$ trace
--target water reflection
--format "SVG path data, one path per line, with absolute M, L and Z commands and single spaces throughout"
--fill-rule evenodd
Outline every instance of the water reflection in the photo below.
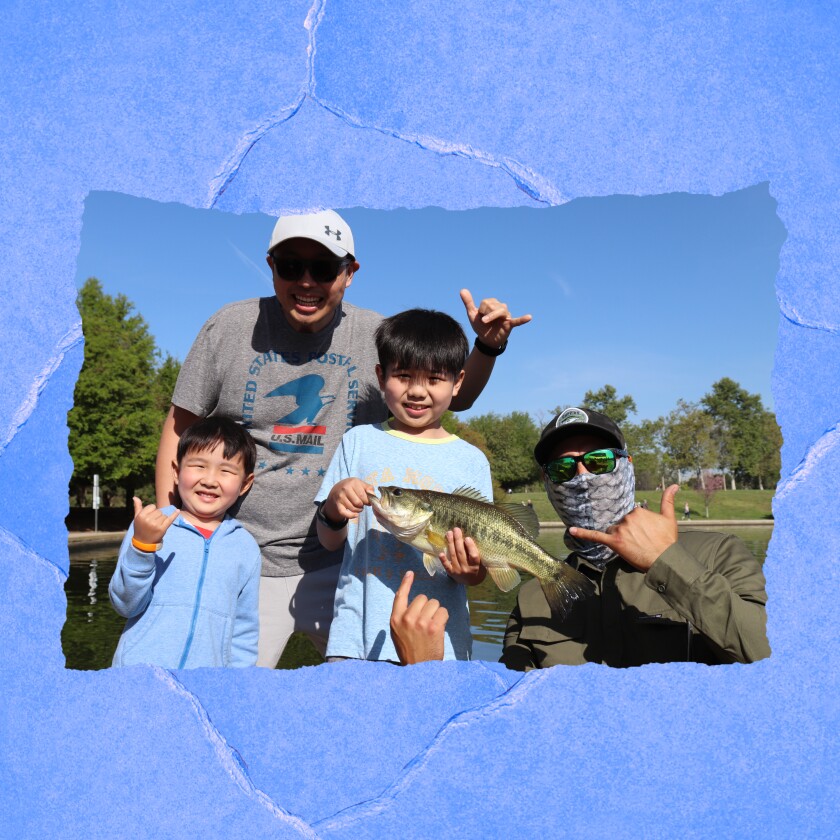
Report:
M 90 570 L 88 578 L 89 587 L 88 594 L 89 602 L 91 606 L 95 605 L 97 601 L 96 593 L 98 580 L 97 575 L 97 558 L 93 557 L 90 561 Z M 87 614 L 89 623 L 93 621 L 94 612 L 90 611 Z
M 125 622 L 111 607 L 107 590 L 116 562 L 118 548 L 88 547 L 75 549 L 71 546 L 69 575 L 65 585 L 68 607 L 67 620 L 62 632 L 62 644 L 68 668 L 83 670 L 108 668 Z M 518 589 L 502 594 L 489 577 L 480 586 L 468 588 L 474 645 L 473 658 L 498 662 L 508 617 L 515 604 Z M 321 662 L 320 656 L 304 636 L 295 634 L 278 667 L 293 668 Z M 718 529 L 734 534 L 743 540 L 758 559 L 765 559 L 772 528 L 743 528 L 739 529 Z M 562 541 L 562 529 L 546 529 L 539 539 L 540 544 L 554 556 L 565 557 L 568 553 Z M 529 578 L 523 573 L 523 581 Z

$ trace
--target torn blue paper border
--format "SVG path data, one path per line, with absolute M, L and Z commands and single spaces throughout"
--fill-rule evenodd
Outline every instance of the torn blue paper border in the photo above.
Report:
M 579 836 L 827 836 L 837 823 L 837 572 L 838 315 L 837 11 L 756 4 L 554 5 L 314 3 L 247 2 L 234 8 L 21 4 L 5 9 L 3 30 L 2 307 L 0 397 L 0 655 L 5 723 L 0 805 L 10 836 L 488 837 Z M 687 192 L 719 194 L 768 180 L 788 233 L 776 286 L 781 312 L 773 396 L 784 436 L 783 477 L 774 505 L 777 524 L 766 563 L 772 659 L 746 667 L 654 666 L 623 672 L 590 666 L 526 675 L 481 663 L 435 663 L 404 670 L 360 662 L 291 672 L 166 672 L 152 667 L 93 673 L 65 671 L 60 646 L 66 567 L 66 416 L 83 353 L 73 280 L 85 195 L 96 189 L 237 212 L 356 206 L 463 207 L 553 204 L 579 196 Z

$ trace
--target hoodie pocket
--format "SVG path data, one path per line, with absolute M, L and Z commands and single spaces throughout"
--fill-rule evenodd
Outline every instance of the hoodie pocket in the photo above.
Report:
M 186 641 L 193 607 L 187 605 L 151 605 L 131 626 L 127 625 L 121 637 L 114 660 L 114 665 L 153 664 L 168 668 L 176 668 Z

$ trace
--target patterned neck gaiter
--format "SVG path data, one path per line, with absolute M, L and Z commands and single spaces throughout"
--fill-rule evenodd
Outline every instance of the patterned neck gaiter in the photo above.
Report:
M 566 525 L 601 531 L 618 522 L 635 507 L 635 482 L 633 466 L 628 458 L 619 458 L 614 472 L 601 475 L 583 473 L 562 484 L 553 484 L 546 475 L 544 482 L 546 491 L 555 510 Z M 613 550 L 601 544 L 572 537 L 567 531 L 564 539 L 568 548 L 599 569 L 603 569 L 610 560 L 617 556 Z

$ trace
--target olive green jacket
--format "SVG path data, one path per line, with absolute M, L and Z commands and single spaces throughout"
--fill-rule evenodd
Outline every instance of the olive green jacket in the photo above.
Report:
M 765 580 L 761 566 L 741 539 L 721 533 L 690 531 L 680 535 L 677 543 L 667 549 L 645 574 L 617 557 L 600 572 L 573 554 L 568 560 L 595 583 L 596 595 L 575 603 L 565 620 L 553 618 L 537 579 L 523 585 L 508 623 L 501 662 L 518 671 L 564 664 L 601 663 L 620 668 L 655 662 L 690 661 L 712 664 L 755 661 L 771 655 L 766 635 Z

